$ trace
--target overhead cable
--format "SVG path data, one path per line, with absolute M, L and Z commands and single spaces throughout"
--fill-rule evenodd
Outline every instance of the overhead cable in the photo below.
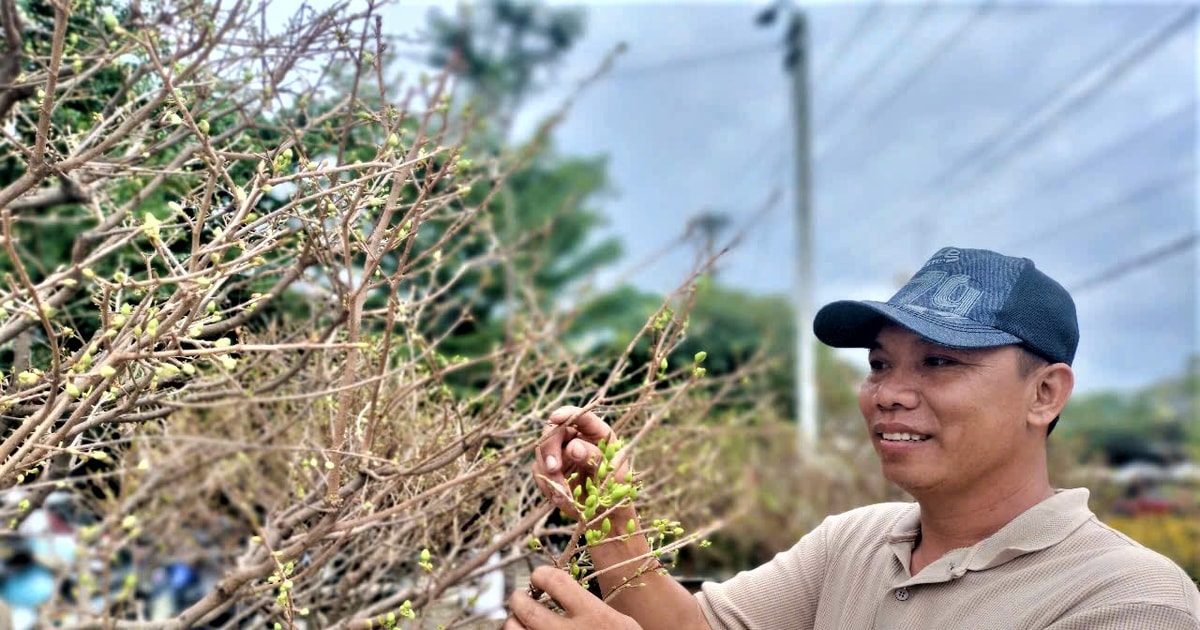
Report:
M 1101 273 L 1071 285 L 1068 291 L 1077 295 L 1094 288 L 1106 285 L 1119 279 L 1134 271 L 1154 265 L 1177 254 L 1185 252 L 1194 247 L 1200 234 L 1194 232 L 1128 260 L 1124 260 Z
M 884 96 L 878 100 L 867 112 L 857 118 L 858 124 L 850 126 L 850 130 L 839 134 L 839 140 L 825 145 L 816 153 L 815 160 L 821 160 L 846 144 L 846 139 L 879 121 L 883 112 L 907 93 L 938 61 L 942 59 L 961 42 L 966 35 L 995 7 L 994 1 L 990 0 L 977 6 L 968 17 L 936 45 L 927 50 L 926 55 L 911 67 L 910 71 Z M 875 153 L 882 152 L 878 148 Z M 894 138 L 894 134 L 887 137 Z

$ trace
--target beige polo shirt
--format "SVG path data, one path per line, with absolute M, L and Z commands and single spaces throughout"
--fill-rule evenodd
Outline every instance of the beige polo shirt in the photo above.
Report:
M 953 551 L 911 576 L 909 562 L 919 528 L 918 504 L 894 503 L 873 505 L 830 517 L 791 548 L 760 567 L 740 573 L 724 583 L 705 583 L 696 598 L 713 629 L 918 630 L 942 629 L 1167 630 L 1200 630 L 1200 590 L 1177 565 L 1100 522 L 1087 508 L 1088 489 L 1063 490 L 1017 517 L 995 534 L 973 546 Z

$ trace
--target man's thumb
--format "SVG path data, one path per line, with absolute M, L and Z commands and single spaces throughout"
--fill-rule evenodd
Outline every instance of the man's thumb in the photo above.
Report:
M 565 450 L 566 457 L 570 459 L 571 463 L 578 467 L 594 468 L 598 465 L 602 457 L 602 454 L 598 447 L 585 440 L 576 438 L 569 443 Z

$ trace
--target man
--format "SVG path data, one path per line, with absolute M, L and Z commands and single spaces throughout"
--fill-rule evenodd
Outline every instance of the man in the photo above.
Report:
M 622 590 L 606 605 L 552 567 L 536 570 L 531 581 L 561 604 L 566 614 L 556 615 L 520 592 L 511 598 L 508 629 L 647 628 L 856 629 L 1003 628 L 1200 630 L 1200 592 L 1178 566 L 1099 522 L 1087 507 L 1087 489 L 1053 490 L 1048 479 L 1045 443 L 1074 387 L 1072 364 L 1079 337 L 1074 304 L 1067 291 L 1028 261 L 985 250 L 943 248 L 889 302 L 839 301 L 820 309 L 813 324 L 817 337 L 833 347 L 869 347 L 870 371 L 860 389 L 859 404 L 885 476 L 916 499 L 916 503 L 876 504 L 831 517 L 771 562 L 719 584 L 706 583 L 694 598 L 667 576 L 650 571 L 635 578 L 645 586 Z M 594 474 L 588 460 L 599 461 L 596 442 L 613 437 L 601 418 L 566 407 L 550 416 L 554 427 L 540 447 L 533 470 L 544 492 L 561 506 L 570 507 L 553 488 L 571 473 Z M 611 567 L 649 551 L 645 539 L 613 539 L 591 548 L 597 568 Z M 640 563 L 631 563 L 599 578 L 606 593 L 637 573 Z M 630 508 L 612 520 L 621 523 L 636 516 Z

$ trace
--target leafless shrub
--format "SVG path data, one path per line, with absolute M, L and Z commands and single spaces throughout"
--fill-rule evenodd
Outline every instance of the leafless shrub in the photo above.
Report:
M 53 2 L 52 32 L 39 32 L 12 0 L 0 0 L 7 55 L 0 71 L 1 158 L 20 162 L 19 174 L 0 188 L 0 237 L 8 267 L 0 285 L 0 338 L 15 359 L 0 388 L 0 485 L 25 497 L 4 509 L 4 520 L 14 527 L 56 490 L 83 504 L 95 521 L 83 528 L 68 591 L 42 609 L 46 618 L 84 626 L 241 626 L 265 622 L 347 628 L 392 623 L 484 573 L 495 551 L 509 564 L 537 554 L 525 539 L 569 540 L 582 530 L 553 520 L 528 476 L 528 461 L 549 411 L 566 402 L 596 405 L 639 446 L 643 512 L 690 522 L 701 533 L 716 515 L 700 506 L 730 500 L 736 488 L 714 462 L 713 432 L 694 423 L 734 380 L 701 379 L 691 366 L 633 365 L 627 358 L 599 366 L 565 347 L 561 333 L 571 314 L 550 309 L 529 287 L 516 287 L 503 341 L 473 357 L 456 357 L 443 350 L 456 327 L 469 321 L 470 274 L 505 268 L 520 243 L 503 242 L 490 227 L 489 203 L 521 159 L 472 162 L 465 151 L 473 121 L 454 115 L 445 78 L 397 90 L 385 77 L 385 47 L 375 3 L 356 13 L 341 4 L 323 13 L 304 8 L 286 25 L 269 24 L 263 6 L 249 2 L 135 2 L 119 17 L 87 3 Z M 156 618 L 144 598 L 151 568 L 168 557 L 209 565 L 217 578 L 201 599 L 167 619 Z M 641 331 L 662 358 L 683 334 L 688 293 L 686 288 Z M 69 257 L 51 266 L 31 255 L 30 240 L 58 233 L 72 238 Z M 468 371 L 477 376 L 468 387 L 455 379 Z

